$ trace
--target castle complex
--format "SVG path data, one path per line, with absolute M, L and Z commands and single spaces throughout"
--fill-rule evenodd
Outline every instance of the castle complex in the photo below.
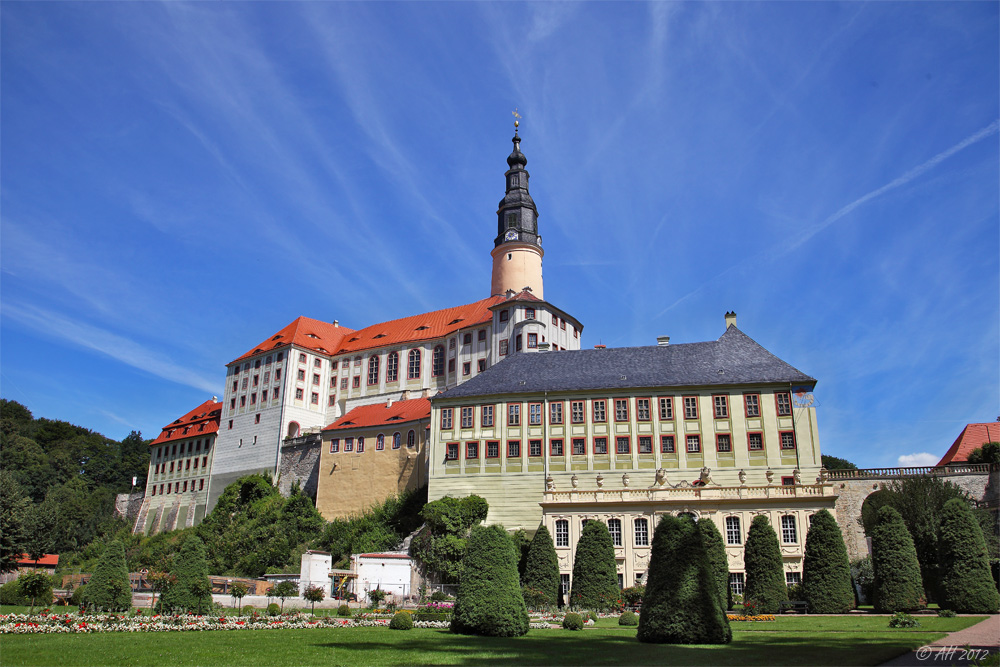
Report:
M 836 496 L 821 467 L 818 429 L 810 392 L 817 381 L 771 354 L 736 327 L 736 314 L 727 312 L 721 337 L 713 341 L 671 345 L 666 336 L 650 347 L 581 349 L 582 323 L 544 298 L 542 237 L 516 128 L 503 197 L 498 205 L 490 293 L 480 301 L 355 329 L 300 317 L 227 364 L 223 399 L 213 398 L 170 425 L 153 441 L 148 481 L 135 531 L 149 533 L 194 525 L 212 508 L 226 486 L 245 474 L 266 473 L 287 491 L 295 481 L 316 498 L 317 508 L 326 519 L 354 514 L 399 491 L 429 485 L 429 499 L 477 493 L 490 503 L 488 522 L 533 531 L 543 523 L 554 536 L 564 585 L 568 590 L 574 546 L 585 521 L 606 521 L 615 544 L 622 586 L 641 582 L 649 559 L 649 545 L 658 515 L 684 513 L 713 518 L 726 540 L 733 591 L 742 591 L 743 546 L 752 516 L 766 513 L 780 536 L 788 581 L 798 581 L 809 516 L 822 508 L 833 510 Z

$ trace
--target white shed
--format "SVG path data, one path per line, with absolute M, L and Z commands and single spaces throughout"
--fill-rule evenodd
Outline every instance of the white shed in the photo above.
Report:
M 376 553 L 356 554 L 351 557 L 353 569 L 357 576 L 354 585 L 354 591 L 360 600 L 366 597 L 368 591 L 378 588 L 387 593 L 400 597 L 405 597 L 411 594 L 411 583 L 412 559 L 405 553 Z

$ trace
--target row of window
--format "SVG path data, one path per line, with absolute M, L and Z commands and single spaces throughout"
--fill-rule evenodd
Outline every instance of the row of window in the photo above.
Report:
M 198 453 L 202 451 L 202 440 L 198 440 L 179 443 L 169 446 L 162 446 L 157 448 L 155 458 L 159 459 L 165 456 L 175 456 L 187 454 Z M 205 439 L 204 444 L 205 453 L 209 451 L 211 444 L 211 439 Z
M 701 435 L 697 434 L 684 435 L 686 452 L 690 454 L 700 453 L 702 449 Z M 632 436 L 615 436 L 615 453 L 627 455 L 632 453 Z M 722 453 L 734 452 L 731 434 L 716 434 L 716 451 Z M 571 438 L 569 453 L 574 456 L 587 456 L 587 438 Z M 591 442 L 591 452 L 596 455 L 608 455 L 608 437 L 592 437 Z M 676 454 L 675 435 L 660 435 L 660 454 Z M 747 433 L 747 450 L 752 451 L 763 451 L 763 433 L 759 432 Z M 555 457 L 567 455 L 564 438 L 554 438 L 549 440 L 549 455 Z M 793 431 L 780 431 L 779 436 L 782 450 L 795 450 L 795 436 Z M 638 454 L 653 454 L 653 436 L 638 436 Z M 507 440 L 507 458 L 516 458 L 521 456 L 521 440 Z M 465 442 L 465 459 L 479 459 L 479 441 Z M 543 453 L 542 440 L 529 440 L 528 457 L 541 457 Z M 446 460 L 455 460 L 459 458 L 460 442 L 446 443 Z M 499 441 L 488 441 L 486 445 L 486 458 L 499 457 Z
M 151 486 L 151 496 L 156 496 L 158 491 L 160 495 L 175 493 L 183 493 L 188 491 L 188 481 L 169 482 L 165 484 L 159 484 L 158 490 L 155 484 Z M 204 478 L 197 480 L 190 480 L 190 491 L 200 491 L 204 489 Z M 197 489 L 194 487 L 197 481 Z
M 185 461 L 176 461 L 176 467 L 177 471 L 187 470 L 191 470 L 193 460 L 193 468 L 197 471 L 199 467 L 199 459 L 201 462 L 201 467 L 206 469 L 208 456 L 190 458 Z M 173 473 L 175 470 L 175 461 L 169 462 L 169 471 L 168 471 L 166 462 L 154 464 L 154 474 L 167 473 Z
M 271 370 L 266 370 L 261 374 L 255 374 L 251 377 L 243 377 L 241 381 L 234 379 L 232 386 L 232 394 L 240 390 L 246 390 L 251 387 L 255 389 L 262 384 L 267 385 L 271 380 Z M 278 368 L 274 370 L 274 382 L 280 382 L 282 375 L 282 369 Z M 305 377 L 305 373 L 304 369 L 299 369 L 297 377 L 300 381 L 304 381 Z M 319 374 L 314 374 L 314 382 L 318 384 Z
M 280 396 L 280 387 L 275 386 L 272 390 L 264 389 L 259 392 L 260 399 L 260 403 L 266 402 L 270 392 L 271 400 L 278 400 Z M 258 392 L 254 391 L 247 395 L 243 395 L 239 397 L 239 407 L 243 408 L 247 406 L 249 397 L 249 403 L 252 407 L 258 403 Z M 231 411 L 235 410 L 237 405 L 237 397 L 231 398 L 229 407 Z M 302 393 L 302 389 L 297 389 L 297 398 L 301 399 Z
M 348 437 L 343 439 L 343 451 L 361 453 L 365 451 L 365 439 L 362 435 L 356 438 Z M 380 451 L 385 449 L 385 435 L 380 433 L 375 437 L 375 450 Z M 398 431 L 392 434 L 391 449 L 400 449 L 401 445 L 401 435 Z M 330 453 L 337 453 L 341 451 L 341 439 L 335 438 L 330 441 Z M 415 431 L 411 429 L 407 434 L 406 444 L 407 448 L 413 448 L 416 443 Z
M 632 521 L 632 531 L 633 545 L 637 547 L 648 547 L 650 537 L 649 522 L 648 518 L 640 517 Z M 727 545 L 741 545 L 743 541 L 740 517 L 728 515 L 725 519 L 725 536 Z M 780 519 L 782 544 L 797 544 L 797 530 L 796 517 L 792 515 L 782 515 Z M 569 530 L 569 521 L 565 519 L 557 519 L 555 523 L 555 532 L 554 539 L 556 547 L 570 547 Z M 623 522 L 619 519 L 613 518 L 607 520 L 607 526 L 615 547 L 623 547 Z M 593 519 L 583 519 L 582 526 Z
M 232 368 L 232 374 L 237 376 L 241 371 L 248 372 L 251 368 L 251 362 L 246 362 L 241 366 L 238 364 Z M 264 358 L 263 363 L 265 367 L 269 366 L 272 362 L 272 355 L 269 355 Z M 260 369 L 262 364 L 262 359 L 256 359 L 253 363 L 253 369 Z M 284 353 L 279 351 L 276 355 L 276 361 L 280 363 L 284 358 Z M 299 354 L 299 361 L 303 363 L 306 361 L 306 354 Z M 316 361 L 317 366 L 321 365 L 318 359 Z
M 630 411 L 634 408 L 636 420 L 642 422 L 651 422 L 653 398 L 616 398 L 609 401 L 605 399 L 590 399 L 591 420 L 595 423 L 607 423 L 609 406 L 613 411 L 613 421 L 618 422 L 630 422 Z M 548 404 L 548 424 L 553 425 L 564 424 L 566 401 L 555 401 Z M 587 400 L 569 401 L 569 422 L 575 424 L 585 423 Z M 674 421 L 674 397 L 658 397 L 657 402 L 659 421 Z M 698 396 L 683 396 L 682 401 L 684 420 L 695 420 L 699 419 Z M 743 394 L 745 416 L 750 417 L 760 417 L 760 395 L 756 393 Z M 713 400 L 713 418 L 729 417 L 729 395 L 714 395 Z M 776 409 L 778 416 L 789 416 L 791 412 L 790 395 L 786 392 L 775 393 Z M 543 403 L 528 403 L 528 425 L 541 425 L 543 421 Z M 522 403 L 507 404 L 507 425 L 520 426 Z M 461 407 L 461 428 L 474 428 L 476 406 Z M 490 427 L 494 426 L 494 405 L 479 406 L 481 427 Z M 453 424 L 454 408 L 441 408 L 441 429 L 451 429 Z

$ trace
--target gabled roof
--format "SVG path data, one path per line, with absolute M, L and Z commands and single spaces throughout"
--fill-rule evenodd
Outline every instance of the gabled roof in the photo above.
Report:
M 29 554 L 26 553 L 21 555 L 21 557 L 17 562 L 19 566 L 25 566 L 29 567 L 34 566 L 49 566 L 54 567 L 58 565 L 59 555 L 55 554 L 45 554 L 38 560 L 32 560 Z
M 160 435 L 149 444 L 157 445 L 162 443 L 210 434 L 218 432 L 220 423 L 222 403 L 215 400 L 210 399 L 170 424 L 164 426 Z
M 384 402 L 356 407 L 334 422 L 324 428 L 323 432 L 379 426 L 389 426 L 402 423 L 428 419 L 430 415 L 430 401 L 426 398 L 417 399 L 394 402 L 389 406 Z
M 817 381 L 776 357 L 733 325 L 716 341 L 672 345 L 515 354 L 460 385 L 437 396 L 434 400 L 501 394 L 519 394 L 551 391 L 593 390 L 602 389 L 612 390 L 642 387 L 676 387 L 769 383 L 786 383 L 813 387 Z
M 345 335 L 355 333 L 352 329 L 326 322 L 320 321 L 305 317 L 298 317 L 278 332 L 259 344 L 230 363 L 231 364 L 267 351 L 275 350 L 292 345 L 311 350 L 327 355 L 334 355 L 339 348 Z
M 468 327 L 492 321 L 490 306 L 505 301 L 505 297 L 495 296 L 469 304 L 421 314 L 372 325 L 354 332 L 349 336 L 344 337 L 341 345 L 330 352 L 339 354 L 348 353 L 414 341 L 420 341 L 441 338 Z
M 976 449 L 989 442 L 1000 442 L 1000 423 L 978 423 L 966 425 L 942 459 L 936 465 L 941 466 L 950 463 L 967 461 L 969 454 Z

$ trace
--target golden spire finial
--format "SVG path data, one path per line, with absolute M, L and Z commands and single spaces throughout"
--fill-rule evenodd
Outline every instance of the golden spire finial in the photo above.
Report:
M 515 126 L 516 131 L 519 126 L 519 121 L 522 117 L 519 113 L 516 107 L 512 114 L 515 118 L 514 124 Z

